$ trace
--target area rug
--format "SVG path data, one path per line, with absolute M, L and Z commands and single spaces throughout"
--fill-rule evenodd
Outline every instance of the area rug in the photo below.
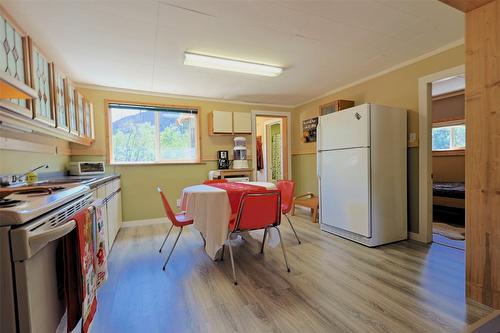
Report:
M 465 229 L 464 227 L 460 227 L 454 226 L 444 223 L 434 222 L 433 225 L 433 232 L 434 234 L 438 234 L 447 238 L 455 240 L 465 240 Z

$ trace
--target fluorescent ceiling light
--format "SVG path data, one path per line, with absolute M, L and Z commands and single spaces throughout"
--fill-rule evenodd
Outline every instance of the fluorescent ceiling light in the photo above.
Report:
M 184 63 L 185 65 L 201 67 L 222 70 L 258 75 L 274 77 L 280 75 L 283 70 L 282 68 L 275 66 L 230 59 L 211 56 L 200 54 L 185 52 L 185 58 Z

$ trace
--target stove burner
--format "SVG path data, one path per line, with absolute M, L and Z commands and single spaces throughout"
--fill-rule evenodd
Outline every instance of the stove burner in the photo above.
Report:
M 13 193 L 18 194 L 27 194 L 28 196 L 35 195 L 45 195 L 52 194 L 53 192 L 65 189 L 65 187 L 59 186 L 52 186 L 50 187 L 35 187 L 26 189 L 22 189 Z
M 23 201 L 19 200 L 9 199 L 3 198 L 5 199 L 0 199 L 0 208 L 7 208 L 14 207 L 23 203 Z

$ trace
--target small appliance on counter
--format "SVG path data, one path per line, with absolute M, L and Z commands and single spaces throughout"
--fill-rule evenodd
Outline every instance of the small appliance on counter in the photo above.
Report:
M 70 175 L 75 176 L 89 175 L 104 174 L 105 172 L 105 167 L 104 162 L 100 161 L 96 162 L 83 162 L 79 161 L 81 162 L 70 162 L 68 167 Z
M 231 163 L 230 163 L 228 151 L 226 150 L 221 150 L 217 152 L 218 158 L 218 169 L 229 169 Z
M 235 137 L 234 140 L 234 145 L 233 152 L 234 156 L 233 163 L 233 169 L 247 169 L 249 168 L 247 159 L 247 155 L 246 138 L 242 137 Z

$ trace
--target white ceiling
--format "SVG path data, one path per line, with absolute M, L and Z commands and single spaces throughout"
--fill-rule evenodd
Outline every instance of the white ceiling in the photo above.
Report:
M 272 104 L 297 105 L 328 91 L 361 79 L 456 41 L 464 37 L 464 14 L 436 0 L 395 0 L 259 1 L 161 0 L 109 1 L 2 0 L 3 6 L 51 58 L 69 72 L 72 79 L 78 83 L 192 96 Z M 183 54 L 186 50 L 287 67 L 282 75 L 272 78 L 192 67 L 183 65 Z

